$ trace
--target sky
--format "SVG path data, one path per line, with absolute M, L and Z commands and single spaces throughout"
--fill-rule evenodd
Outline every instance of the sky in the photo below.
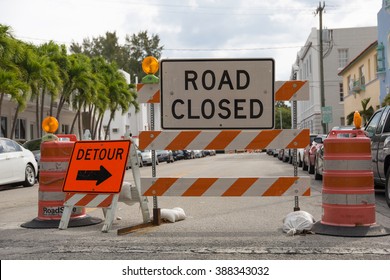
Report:
M 377 25 L 377 15 L 382 5 L 382 0 L 331 0 L 327 1 L 307 0 L 0 0 L 0 23 L 10 26 L 16 38 L 36 44 L 42 44 L 51 40 L 61 44 L 69 45 L 73 42 L 82 43 L 83 39 L 103 36 L 107 32 L 116 32 L 121 44 L 124 44 L 126 35 L 130 36 L 146 30 L 150 36 L 154 34 L 158 35 L 164 48 L 161 58 L 273 58 L 275 62 L 275 72 L 276 80 L 289 80 L 292 65 L 295 61 L 297 53 L 305 43 L 312 28 L 319 28 L 319 15 L 315 13 L 320 3 L 325 5 L 325 12 L 323 16 L 323 27 L 331 29 Z

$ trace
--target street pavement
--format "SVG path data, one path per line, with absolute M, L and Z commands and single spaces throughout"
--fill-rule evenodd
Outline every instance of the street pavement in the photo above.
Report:
M 0 260 L 33 259 L 111 260 L 176 260 L 230 260 L 384 260 L 390 260 L 390 236 L 374 237 L 346 237 L 309 234 L 289 236 L 282 231 L 284 217 L 293 211 L 295 204 L 294 197 L 158 197 L 158 207 L 170 209 L 181 206 L 187 215 L 187 219 L 174 223 L 163 223 L 159 226 L 152 226 L 140 229 L 124 235 L 118 235 L 118 230 L 142 224 L 142 214 L 138 203 L 131 206 L 119 202 L 115 220 L 109 233 L 100 232 L 104 223 L 81 227 L 73 227 L 62 231 L 56 228 L 46 229 L 27 229 L 19 226 L 37 217 L 38 184 L 30 188 L 16 188 L 0 191 Z M 218 154 L 217 156 L 171 163 L 160 163 L 157 167 L 157 176 L 202 177 L 273 176 L 293 176 L 293 166 L 263 153 L 243 154 Z M 299 208 L 311 214 L 317 222 L 321 220 L 321 181 L 315 181 L 311 175 L 311 197 L 299 197 Z M 383 193 L 377 193 L 376 223 L 390 229 L 390 209 L 385 205 Z M 103 218 L 102 209 L 86 209 L 89 216 Z M 142 177 L 151 176 L 151 166 L 140 168 Z M 133 181 L 131 168 L 125 172 L 125 181 Z M 149 198 L 149 207 L 151 214 L 153 206 L 152 198 Z M 299 176 L 309 176 L 307 172 L 300 170 Z

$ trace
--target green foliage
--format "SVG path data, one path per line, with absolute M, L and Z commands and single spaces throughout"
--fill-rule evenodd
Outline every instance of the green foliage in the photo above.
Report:
M 101 56 L 109 62 L 115 62 L 119 68 L 133 75 L 137 75 L 139 82 L 145 74 L 142 70 L 141 62 L 147 56 L 153 56 L 159 59 L 164 46 L 160 46 L 160 41 L 159 36 L 153 34 L 150 38 L 147 31 L 142 31 L 137 34 L 133 34 L 132 36 L 126 35 L 124 46 L 119 44 L 119 39 L 116 34 L 116 32 L 106 32 L 105 36 L 101 36 L 90 39 L 84 39 L 82 44 L 80 44 L 73 42 L 70 48 L 71 52 L 76 53 L 82 53 L 90 57 L 94 57 Z
M 277 129 L 281 129 L 279 128 L 286 129 L 290 129 L 292 125 L 291 122 L 291 109 L 288 105 L 283 102 L 277 101 L 275 107 L 275 124 L 274 128 Z
M 368 121 L 374 113 L 375 111 L 373 107 L 370 105 L 368 108 L 368 103 L 369 103 L 371 98 L 366 98 L 361 101 L 362 108 L 361 110 L 357 110 L 360 114 L 362 118 L 362 125 L 364 126 Z M 347 125 L 352 125 L 355 111 L 354 111 L 347 115 Z
M 0 115 L 4 95 L 8 94 L 16 106 L 11 135 L 12 139 L 19 112 L 24 110 L 28 101 L 32 100 L 36 101 L 36 123 L 40 123 L 43 117 L 44 103 L 45 97 L 49 96 L 51 101 L 50 114 L 53 114 L 53 101 L 58 100 L 56 116 L 60 122 L 62 108 L 66 104 L 71 104 L 73 109 L 77 111 L 72 126 L 79 120 L 79 136 L 81 136 L 81 112 L 89 118 L 89 124 L 86 128 L 90 129 L 94 139 L 99 136 L 97 132 L 101 126 L 104 112 L 109 109 L 111 116 L 110 123 L 116 111 L 127 112 L 132 105 L 138 112 L 139 106 L 136 100 L 136 91 L 134 85 L 128 85 L 124 76 L 119 72 L 119 68 L 132 73 L 137 73 L 136 61 L 140 62 L 139 67 L 144 56 L 148 55 L 161 56 L 162 47 L 159 47 L 159 39 L 156 34 L 149 38 L 146 31 L 127 38 L 124 46 L 119 45 L 116 33 L 107 32 L 104 36 L 100 36 L 91 40 L 85 38 L 81 45 L 73 43 L 71 47 L 73 54 L 68 54 L 65 46 L 51 42 L 36 46 L 17 40 L 12 36 L 10 27 L 0 24 Z M 37 126 L 39 137 L 41 127 Z M 130 61 L 134 64 L 132 69 Z

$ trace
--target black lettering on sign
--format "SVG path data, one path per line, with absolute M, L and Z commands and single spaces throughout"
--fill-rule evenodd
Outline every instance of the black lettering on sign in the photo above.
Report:
M 184 118 L 184 114 L 179 115 L 177 114 L 176 113 L 176 105 L 179 103 L 183 105 L 185 104 L 183 100 L 179 99 L 176 99 L 172 104 L 172 114 L 175 119 L 182 119 Z
M 191 83 L 193 87 L 194 90 L 198 90 L 196 83 L 197 75 L 196 71 L 188 70 L 186 71 L 185 72 L 185 90 L 188 90 L 189 88 L 189 83 Z
M 184 73 L 184 86 L 185 90 L 198 90 L 197 77 L 201 75 L 201 86 L 204 90 L 208 90 L 208 91 L 216 89 L 218 90 L 226 89 L 231 90 L 244 90 L 248 88 L 250 84 L 250 77 L 249 73 L 245 70 L 235 70 L 236 78 L 235 85 L 231 77 L 232 73 L 227 70 L 223 70 L 222 74 L 213 72 L 212 70 L 206 70 L 200 75 L 196 71 L 192 70 L 186 70 Z M 218 81 L 218 87 L 216 87 Z
M 208 90 L 212 90 L 215 86 L 216 81 L 215 77 L 215 73 L 211 70 L 207 70 L 203 73 L 202 78 L 202 85 L 204 89 Z M 206 84 L 206 79 L 209 80 L 211 80 L 211 84 L 209 81 L 209 85 Z M 207 78 L 208 75 L 211 78 Z
M 219 85 L 218 90 L 221 90 L 223 85 L 228 85 L 231 90 L 233 90 L 234 89 L 229 74 L 227 70 L 224 70 L 223 74 L 222 75 L 221 80 Z
M 113 160 L 122 160 L 122 158 L 124 154 L 124 149 L 122 148 L 104 148 L 100 149 L 94 148 L 95 149 L 89 148 L 85 149 L 79 149 L 76 156 L 76 160 L 106 160 L 104 159 Z

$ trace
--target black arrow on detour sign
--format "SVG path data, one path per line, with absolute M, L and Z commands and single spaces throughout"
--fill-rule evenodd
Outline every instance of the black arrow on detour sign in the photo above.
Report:
M 77 174 L 76 180 L 83 181 L 95 181 L 96 179 L 96 186 L 97 186 L 112 176 L 112 175 L 106 168 L 101 165 L 100 168 L 100 170 L 79 170 Z

